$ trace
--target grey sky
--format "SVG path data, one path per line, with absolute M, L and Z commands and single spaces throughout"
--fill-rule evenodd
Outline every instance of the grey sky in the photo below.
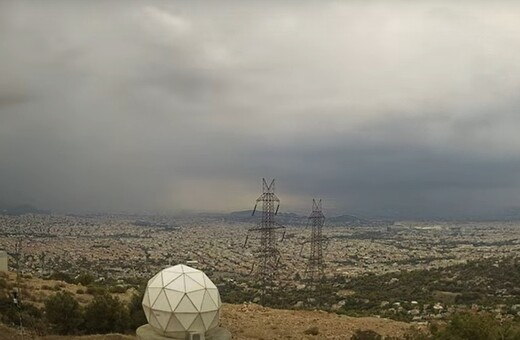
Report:
M 57 211 L 122 211 L 237 210 L 249 208 L 259 194 L 261 177 L 276 177 L 278 192 L 285 210 L 307 211 L 312 197 L 323 197 L 325 208 L 334 213 L 354 211 L 434 215 L 471 213 L 518 205 L 520 198 L 520 23 L 520 5 L 513 2 L 445 1 L 317 1 L 313 2 L 115 1 L 1 1 L 0 6 L 0 202 L 26 202 Z

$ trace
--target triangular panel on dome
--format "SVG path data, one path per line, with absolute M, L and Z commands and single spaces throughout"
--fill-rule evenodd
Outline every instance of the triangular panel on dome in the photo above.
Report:
M 158 296 L 161 292 L 164 289 L 156 287 L 155 287 L 147 288 L 148 294 L 149 296 L 150 306 L 154 306 L 153 305 Z
M 163 271 L 162 273 L 163 277 L 163 281 L 164 285 L 162 286 L 166 286 L 170 283 L 177 278 L 183 274 L 180 273 Z
M 206 332 L 206 328 L 204 324 L 200 315 L 198 315 L 188 329 L 188 331 L 198 332 L 202 331 Z
M 213 282 L 209 279 L 205 273 L 202 273 L 204 278 L 206 288 L 215 288 L 215 289 L 217 288 Z
M 203 287 L 207 287 L 206 286 L 204 279 L 204 275 L 203 273 L 199 271 L 200 272 L 193 272 L 186 275 L 199 284 Z
M 181 265 L 184 273 L 191 273 L 200 272 L 200 270 L 196 269 L 190 267 L 185 265 Z
M 205 291 L 204 297 L 203 300 L 200 311 L 203 312 L 214 311 L 218 309 L 218 307 L 210 296 L 208 291 Z
M 163 270 L 169 272 L 181 273 L 182 275 L 183 271 L 181 265 L 177 265 L 169 267 L 165 269 Z
M 150 317 L 150 315 L 151 311 L 149 307 L 143 306 L 143 310 L 145 314 L 147 320 L 149 321 Z
M 187 293 L 188 296 L 196 308 L 198 311 L 199 309 L 200 311 L 205 292 L 205 289 L 200 289 L 202 290 L 194 291 Z
M 172 307 L 170 305 L 164 290 L 163 289 L 160 293 L 152 306 L 152 309 L 157 310 L 163 311 L 170 312 L 172 311 Z
M 163 287 L 162 274 L 160 271 L 159 273 L 158 273 L 148 281 L 148 283 L 147 287 L 159 287 L 157 288 Z
M 151 305 L 150 300 L 149 302 L 149 297 L 148 290 L 145 290 L 144 296 L 143 297 L 142 304 L 143 306 L 147 306 L 150 307 Z
M 185 328 L 184 327 L 176 317 L 175 313 L 171 318 L 166 328 L 166 332 L 184 332 L 185 330 Z
M 154 314 L 153 310 L 150 314 L 150 318 L 148 319 L 148 323 L 154 328 L 161 330 L 162 329 L 161 326 L 156 317 Z
M 175 310 L 182 298 L 184 297 L 185 293 L 173 290 L 165 289 L 164 291 L 167 297 L 169 302 L 173 312 L 174 309 Z
M 213 312 L 208 312 L 202 313 L 200 314 L 205 326 L 205 330 L 209 330 L 211 325 L 212 324 L 215 317 L 218 313 L 218 311 L 211 311 Z
M 184 276 L 185 288 L 186 292 L 196 291 L 197 290 L 204 289 L 205 287 L 194 280 L 189 276 L 191 274 L 187 274 Z
M 172 315 L 173 314 L 169 312 L 155 311 L 153 313 L 161 327 L 161 328 L 163 331 L 167 329 L 166 328 L 169 322 Z
M 207 289 L 207 291 L 213 300 L 217 307 L 220 306 L 220 299 L 218 289 Z
M 188 329 L 198 315 L 198 313 L 176 313 L 175 315 L 186 331 Z
M 181 300 L 178 305 L 175 309 L 175 313 L 197 313 L 198 311 L 197 309 L 188 297 L 185 295 Z
M 184 279 L 184 275 L 180 275 L 180 276 L 171 282 L 164 288 L 174 290 L 181 292 L 185 292 L 185 286 Z
M 219 324 L 219 319 L 220 311 L 217 311 L 217 312 L 209 328 L 210 329 L 217 327 Z

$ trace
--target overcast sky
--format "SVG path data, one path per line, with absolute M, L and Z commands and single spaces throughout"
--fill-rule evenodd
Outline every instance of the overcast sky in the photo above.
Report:
M 0 2 L 0 203 L 26 203 L 58 211 L 231 211 L 251 208 L 261 191 L 261 177 L 276 178 L 277 192 L 282 201 L 281 211 L 308 212 L 313 197 L 323 198 L 324 209 L 331 214 L 354 212 L 396 212 L 413 215 L 448 215 L 467 214 L 520 205 L 520 6 L 519 2 L 480 1 L 290 1 L 5 1 Z

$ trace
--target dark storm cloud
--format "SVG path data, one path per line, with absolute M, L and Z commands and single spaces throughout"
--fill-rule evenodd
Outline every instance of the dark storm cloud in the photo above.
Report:
M 519 198 L 520 138 L 516 130 L 520 123 L 518 92 L 520 85 L 520 28 L 517 23 L 520 7 L 514 3 L 386 2 L 221 2 L 217 3 L 147 2 L 3 1 L 0 10 L 0 202 L 30 202 L 43 208 L 80 211 L 95 210 L 156 211 L 244 209 L 259 195 L 261 177 L 277 177 L 279 193 L 287 209 L 305 211 L 312 196 L 323 196 L 330 211 L 401 212 L 410 216 L 470 214 L 515 205 Z

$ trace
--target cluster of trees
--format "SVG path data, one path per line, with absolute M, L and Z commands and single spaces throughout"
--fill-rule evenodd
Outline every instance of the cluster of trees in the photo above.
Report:
M 433 324 L 428 331 L 416 329 L 404 335 L 403 339 L 408 340 L 495 340 L 499 339 L 504 340 L 520 340 L 520 322 L 510 321 L 500 321 L 487 314 L 462 313 L 455 315 L 447 324 L 443 325 Z M 351 340 L 380 340 L 384 339 L 391 340 L 397 340 L 397 338 L 385 338 L 376 332 L 369 330 L 357 330 L 351 338 Z
M 341 311 L 352 315 L 381 313 L 379 304 L 383 301 L 410 301 L 415 300 L 425 304 L 431 304 L 437 302 L 439 298 L 434 292 L 452 292 L 454 297 L 453 305 L 469 305 L 474 304 L 491 307 L 497 304 L 515 305 L 520 303 L 520 261 L 514 257 L 507 259 L 487 259 L 456 265 L 450 267 L 426 270 L 405 271 L 380 275 L 370 274 L 345 281 L 342 277 L 336 278 L 333 283 L 345 289 L 355 292 L 353 296 L 347 299 L 345 304 Z
M 511 306 L 520 304 L 520 261 L 515 258 L 503 258 L 501 259 L 488 259 L 456 265 L 450 267 L 427 270 L 404 271 L 379 275 L 370 274 L 349 279 L 339 276 L 322 284 L 318 289 L 311 291 L 304 289 L 299 291 L 292 286 L 283 287 L 279 285 L 274 289 L 266 291 L 262 285 L 256 285 L 248 281 L 240 282 L 223 282 L 219 287 L 223 301 L 230 303 L 238 303 L 253 301 L 269 307 L 289 309 L 296 305 L 305 308 L 318 308 L 326 310 L 333 310 L 342 314 L 354 316 L 379 315 L 403 321 L 410 321 L 413 316 L 406 310 L 413 308 L 404 302 L 419 301 L 418 308 L 422 310 L 424 304 L 428 304 L 431 310 L 421 311 L 427 313 L 434 313 L 432 306 L 439 301 L 449 305 L 468 306 L 475 304 L 486 307 L 493 307 L 498 304 L 504 304 L 509 307 L 504 312 L 516 315 Z M 335 293 L 340 290 L 352 291 L 352 296 L 340 297 Z M 400 302 L 403 310 L 391 309 L 393 302 Z M 389 302 L 382 307 L 382 301 Z
M 309 290 L 309 287 L 302 289 L 296 289 L 290 284 L 277 283 L 274 287 L 265 288 L 262 284 L 257 283 L 251 284 L 251 286 L 246 288 L 245 282 L 226 282 L 219 284 L 219 290 L 222 300 L 227 303 L 236 304 L 240 304 L 246 302 L 258 302 L 259 304 L 273 308 L 286 309 L 291 309 L 296 305 L 301 305 L 302 308 L 307 308 L 312 309 L 319 308 L 323 310 L 327 310 L 340 299 L 336 293 L 340 288 L 336 285 L 328 283 L 324 283 L 317 289 Z
M 41 335 L 49 333 L 58 334 L 89 334 L 124 333 L 131 332 L 147 322 L 141 307 L 142 296 L 135 294 L 127 305 L 107 292 L 96 295 L 90 303 L 83 307 L 79 304 L 71 293 L 60 291 L 45 300 L 43 309 L 39 309 L 30 304 L 14 304 L 10 298 L 5 297 L 0 299 L 0 315 L 4 323 L 18 325 L 22 322 L 24 327 L 29 328 Z
M 433 324 L 430 328 L 429 332 L 421 332 L 417 331 L 407 335 L 407 340 L 493 340 L 497 339 L 506 340 L 520 340 L 520 322 L 511 320 L 507 321 L 500 321 L 487 314 L 464 313 L 454 315 L 452 319 L 444 326 Z

